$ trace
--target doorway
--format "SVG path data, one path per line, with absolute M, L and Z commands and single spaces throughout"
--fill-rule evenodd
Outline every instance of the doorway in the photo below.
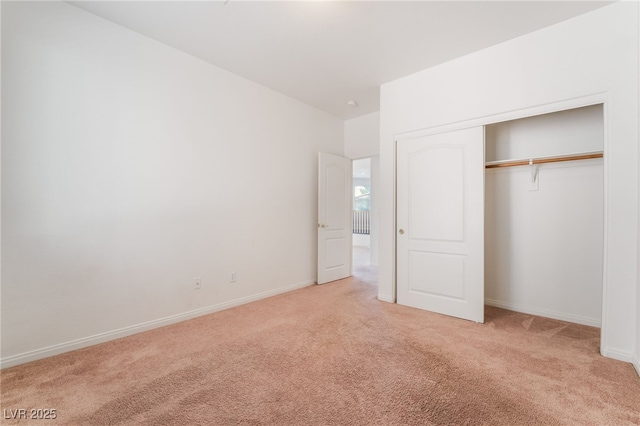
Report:
M 353 206 L 352 216 L 353 226 L 353 266 L 354 272 L 359 268 L 369 266 L 371 262 L 371 161 L 369 157 L 363 159 L 353 160 L 353 173 L 352 184 Z
M 378 269 L 378 236 L 377 227 L 378 219 L 376 199 L 376 190 L 378 183 L 379 157 L 375 156 L 353 160 L 352 194 L 353 198 L 353 220 L 352 271 L 353 275 L 367 282 L 377 283 Z

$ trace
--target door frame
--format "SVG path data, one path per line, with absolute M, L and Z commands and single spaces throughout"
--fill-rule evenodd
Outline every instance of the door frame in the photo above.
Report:
M 392 252 L 393 256 L 392 269 L 392 294 L 390 300 L 383 300 L 392 303 L 397 303 L 397 233 L 395 232 L 398 227 L 397 212 L 397 198 L 398 144 L 410 139 L 479 126 L 485 126 L 498 123 L 577 108 L 601 104 L 603 108 L 603 123 L 604 127 L 603 144 L 603 185 L 603 227 L 602 290 L 601 301 L 602 311 L 601 315 L 600 352 L 603 356 L 619 359 L 618 355 L 607 350 L 608 322 L 607 296 L 609 291 L 608 279 L 609 259 L 608 249 L 609 231 L 608 227 L 609 217 L 609 127 L 608 108 L 609 100 L 608 91 L 590 95 L 567 99 L 560 101 L 505 112 L 417 130 L 394 135 L 393 156 L 393 237 Z

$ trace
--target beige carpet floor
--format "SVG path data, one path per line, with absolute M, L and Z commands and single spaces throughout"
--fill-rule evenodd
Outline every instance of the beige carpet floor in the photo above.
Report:
M 640 425 L 640 380 L 631 365 L 599 356 L 599 329 L 488 307 L 484 325 L 378 301 L 374 267 L 360 266 L 356 277 L 320 286 L 314 286 L 156 330 L 1 371 L 1 406 L 5 415 L 18 408 L 56 408 L 57 419 L 20 421 L 2 419 L 2 424 L 127 425 L 473 425 Z

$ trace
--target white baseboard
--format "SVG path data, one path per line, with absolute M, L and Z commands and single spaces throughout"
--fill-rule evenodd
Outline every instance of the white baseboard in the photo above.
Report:
M 380 293 L 378 295 L 378 300 L 390 303 L 395 303 L 395 299 L 392 296 Z
M 487 305 L 497 307 L 517 312 L 550 318 L 596 327 L 601 327 L 601 319 L 596 319 L 579 316 L 558 312 L 542 309 L 533 308 L 492 299 L 487 298 L 484 303 Z
M 638 354 L 636 354 L 632 359 L 632 363 L 638 375 L 640 376 L 640 355 Z
M 614 349 L 602 347 L 600 352 L 603 356 L 625 362 L 632 363 L 633 357 L 631 353 Z
M 174 315 L 94 335 L 11 356 L 0 359 L 0 369 L 6 368 L 87 347 L 157 328 L 202 316 L 231 308 L 273 296 L 309 286 L 315 283 L 314 279 L 282 287 L 272 290 L 213 305 Z

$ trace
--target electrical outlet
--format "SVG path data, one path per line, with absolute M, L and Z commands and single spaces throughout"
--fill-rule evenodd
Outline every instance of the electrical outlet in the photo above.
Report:
M 232 283 L 236 282 L 236 272 L 232 272 L 230 276 L 230 282 Z
M 195 278 L 195 285 L 194 290 L 200 290 L 201 288 L 201 279 L 202 278 L 199 277 Z

